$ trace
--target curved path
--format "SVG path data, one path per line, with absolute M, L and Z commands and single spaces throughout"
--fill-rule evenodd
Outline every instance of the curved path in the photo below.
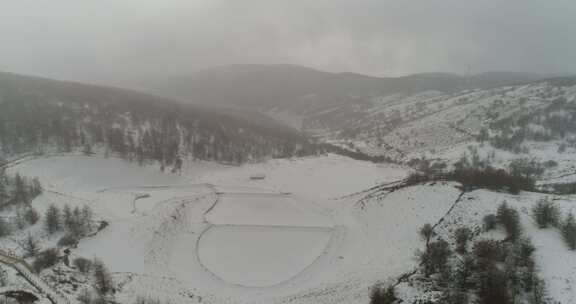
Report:
M 264 197 L 291 197 L 290 193 L 272 193 L 267 189 L 262 189 L 261 193 L 258 188 L 248 192 L 232 188 L 222 188 L 209 184 L 191 184 L 187 185 L 152 185 L 129 187 L 114 187 L 98 190 L 98 192 L 113 192 L 117 191 L 134 192 L 150 190 L 156 190 L 198 187 L 200 189 L 209 190 L 214 196 L 214 200 L 209 202 L 201 207 L 203 215 L 198 214 L 207 226 L 198 236 L 198 243 L 207 231 L 215 226 L 206 219 L 206 215 L 212 211 L 217 206 L 220 201 L 222 196 L 229 195 L 235 195 L 247 197 L 257 197 L 261 199 Z M 275 286 L 281 285 L 292 281 L 298 277 L 309 274 L 315 269 L 315 265 L 333 255 L 330 251 L 334 251 L 334 240 L 340 239 L 336 232 L 343 232 L 344 227 L 318 227 L 311 225 L 306 226 L 295 226 L 292 228 L 305 229 L 317 229 L 330 230 L 330 234 L 328 242 L 321 252 L 313 260 L 294 276 L 274 285 Z M 54 304 L 68 303 L 68 300 L 57 291 L 51 288 L 37 276 L 27 269 L 20 269 L 19 272 L 23 273 L 23 276 L 28 276 L 30 282 L 49 297 Z M 195 197 L 191 195 L 185 195 L 178 198 L 180 209 L 185 205 L 193 202 Z M 21 159 L 15 160 L 1 167 L 9 167 L 35 157 L 28 156 Z M 195 247 L 196 253 L 200 265 L 212 276 L 221 279 L 207 268 L 202 262 L 198 254 L 198 247 Z M 271 228 L 271 225 L 260 225 L 257 229 L 264 229 Z M 11 267 L 26 268 L 20 267 L 20 263 L 10 264 Z M 135 195 L 134 206 L 137 207 L 136 200 L 140 198 Z M 68 194 L 62 193 L 55 193 L 66 196 Z M 226 283 L 234 285 L 235 284 L 221 280 Z M 173 201 L 174 198 L 163 201 Z M 285 229 L 291 229 L 287 225 Z
M 204 270 L 219 281 L 233 286 L 255 288 L 265 288 L 276 287 L 290 282 L 299 277 L 309 274 L 320 261 L 327 258 L 331 250 L 335 248 L 335 241 L 341 239 L 337 236 L 338 232 L 343 233 L 343 227 L 338 227 L 322 225 L 296 225 L 281 224 L 277 225 L 261 224 L 217 224 L 211 223 L 208 217 L 209 213 L 213 212 L 216 207 L 220 203 L 223 196 L 232 195 L 240 195 L 244 197 L 258 197 L 283 198 L 292 196 L 287 193 L 271 193 L 267 192 L 239 193 L 218 191 L 217 187 L 212 186 L 216 197 L 213 203 L 204 213 L 204 221 L 207 225 L 202 231 L 196 240 L 195 253 L 198 262 Z M 224 230 L 232 233 L 235 227 L 239 230 L 253 229 L 261 233 L 271 233 L 272 229 L 285 234 L 289 234 L 293 231 L 300 233 L 307 231 L 314 234 L 327 234 L 325 245 L 317 249 L 318 253 L 313 255 L 313 259 L 300 265 L 301 269 L 285 278 L 281 279 L 280 281 L 252 284 L 244 282 L 233 282 L 224 275 L 219 275 L 217 270 L 211 269 L 210 262 L 206 262 L 206 257 L 211 257 L 211 253 L 208 255 L 203 255 L 202 250 L 202 242 L 210 239 L 214 233 L 222 232 L 217 230 L 226 229 Z M 244 244 L 243 245 L 250 246 L 250 244 Z

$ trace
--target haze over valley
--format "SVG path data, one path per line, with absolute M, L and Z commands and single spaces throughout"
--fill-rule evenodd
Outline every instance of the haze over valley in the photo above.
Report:
M 511 304 L 576 303 L 576 74 L 573 18 L 576 6 L 570 2 L 440 1 L 425 3 L 413 1 L 284 1 L 166 0 L 83 3 L 67 0 L 49 2 L 0 0 L 0 219 L 0 303 L 109 304 L 318 304 L 422 304 Z

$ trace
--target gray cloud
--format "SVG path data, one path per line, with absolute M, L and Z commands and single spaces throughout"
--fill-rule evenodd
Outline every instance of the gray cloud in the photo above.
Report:
M 396 75 L 428 71 L 465 72 L 470 66 L 474 72 L 490 70 L 508 70 L 542 72 L 576 72 L 576 2 L 569 0 L 347 0 L 102 0 L 95 1 L 59 0 L 0 0 L 0 69 L 17 72 L 88 81 L 108 81 L 182 74 L 210 66 L 235 63 L 287 63 L 300 64 L 332 71 L 351 71 L 379 75 Z

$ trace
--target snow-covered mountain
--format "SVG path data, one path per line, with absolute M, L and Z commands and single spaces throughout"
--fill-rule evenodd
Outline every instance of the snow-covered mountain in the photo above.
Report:
M 538 150 L 537 155 L 574 146 L 575 131 L 576 77 L 548 78 L 544 76 L 524 73 L 492 72 L 467 77 L 442 73 L 419 74 L 396 78 L 380 78 L 348 73 L 335 74 L 289 65 L 235 65 L 215 68 L 191 76 L 165 80 L 156 84 L 157 91 L 180 97 L 189 102 L 224 105 L 257 111 L 297 129 L 308 135 L 349 150 L 404 162 L 423 157 L 439 157 L 443 153 L 462 154 L 468 146 L 483 143 L 503 153 L 511 152 L 519 157 L 528 157 L 531 150 Z M 542 157 L 542 161 L 553 161 L 559 156 L 548 153 L 549 157 Z
M 54 303 L 166 303 L 243 304 L 250 303 L 295 304 L 394 303 L 460 303 L 576 303 L 576 222 L 569 216 L 576 211 L 576 77 L 534 81 L 517 74 L 488 74 L 475 80 L 444 74 L 426 74 L 391 80 L 348 74 L 332 74 L 283 65 L 281 76 L 264 78 L 279 67 L 236 66 L 213 71 L 215 79 L 228 79 L 228 88 L 202 87 L 203 96 L 212 102 L 224 96 L 238 101 L 237 107 L 213 109 L 129 91 L 0 74 L 0 143 L 4 157 L 0 164 L 0 295 L 23 296 Z M 394 162 L 370 162 L 325 152 L 319 141 L 331 143 L 364 159 L 368 153 Z M 299 123 L 303 134 L 274 122 L 271 118 Z M 235 99 L 239 96 L 260 96 L 256 99 Z M 285 91 L 274 87 L 288 81 Z M 257 79 L 262 88 L 247 85 Z
M 570 105 L 574 100 L 575 79 L 571 77 L 548 79 L 543 75 L 503 72 L 491 72 L 466 77 L 452 74 L 440 73 L 419 74 L 395 78 L 381 78 L 349 73 L 329 73 L 292 65 L 234 65 L 210 69 L 190 76 L 165 79 L 149 85 L 161 93 L 178 97 L 188 102 L 251 109 L 260 112 L 316 137 L 365 153 L 400 158 L 412 153 L 446 148 L 482 135 L 491 137 L 501 145 L 506 136 L 516 136 L 508 132 L 502 133 L 503 125 L 515 124 L 520 127 L 535 116 L 541 116 L 538 121 L 530 124 L 531 132 L 527 139 L 552 139 L 561 130 L 570 130 L 570 117 L 562 118 L 564 126 L 552 125 L 558 116 L 554 109 L 563 108 L 563 101 Z M 534 134 L 538 128 L 553 134 Z M 520 123 L 512 121 L 511 117 L 517 119 Z

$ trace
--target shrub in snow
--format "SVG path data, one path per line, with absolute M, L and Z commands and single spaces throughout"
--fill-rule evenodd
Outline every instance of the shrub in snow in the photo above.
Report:
M 61 247 L 68 247 L 75 246 L 78 242 L 78 238 L 73 234 L 69 233 L 65 235 L 58 241 L 58 246 Z
M 112 278 L 109 272 L 104 264 L 99 260 L 94 260 L 93 265 L 93 270 L 94 282 L 98 292 L 103 295 L 113 292 L 113 283 Z
M 28 207 L 24 213 L 24 219 L 29 223 L 27 224 L 33 225 L 37 223 L 40 217 L 38 213 L 34 208 L 30 207 L 29 209 Z
M 77 298 L 76 298 L 79 303 L 84 304 L 91 304 L 93 303 L 93 299 L 92 295 L 88 289 L 86 288 L 85 288 L 78 294 Z
M 91 304 L 106 304 L 111 303 L 105 299 L 102 295 L 96 295 L 96 297 L 92 300 Z
M 516 176 L 520 176 L 533 179 L 533 178 L 537 178 L 541 176 L 544 172 L 544 166 L 540 163 L 533 159 L 532 160 L 524 158 L 514 159 L 509 165 L 509 170 L 512 175 Z
M 531 190 L 534 188 L 535 182 L 533 178 L 520 175 L 514 175 L 502 169 L 498 169 L 489 167 L 479 169 L 471 168 L 457 169 L 446 176 L 448 179 L 457 181 L 464 185 L 467 189 L 474 188 L 485 188 L 495 190 L 505 190 L 515 194 L 522 190 Z
M 479 274 L 477 297 L 478 295 L 478 303 L 483 304 L 513 304 L 508 288 L 508 279 L 505 273 L 497 268 L 492 268 Z
M 499 207 L 497 211 L 497 219 L 499 223 L 503 226 L 507 234 L 508 239 L 515 240 L 520 236 L 521 232 L 520 222 L 519 217 L 517 210 L 509 207 L 505 201 Z
M 498 221 L 496 215 L 492 214 L 487 214 L 489 215 L 484 216 L 483 221 L 483 227 L 485 231 L 489 231 L 495 229 L 497 225 Z
M 515 267 L 534 267 L 533 254 L 536 250 L 536 249 L 530 240 L 526 238 L 521 238 L 513 244 L 512 253 L 515 259 Z
M 370 304 L 391 304 L 398 300 L 397 296 L 396 298 L 395 290 L 393 286 L 389 286 L 385 288 L 384 288 L 380 286 L 376 286 L 372 288 L 370 298 Z M 142 303 L 136 303 L 139 304 L 144 304 Z
M 461 254 L 465 253 L 467 249 L 467 245 L 472 236 L 472 232 L 469 228 L 465 227 L 460 227 L 462 228 L 458 228 L 455 232 L 456 249 L 456 253 L 457 252 Z
M 564 183 L 556 184 L 552 185 L 554 191 L 558 194 L 576 194 L 576 182 L 573 182 L 569 183 Z
M 433 232 L 433 227 L 431 224 L 427 223 L 421 227 L 419 231 L 419 233 L 422 239 L 428 242 L 435 234 L 434 230 Z
M 7 275 L 5 270 L 0 268 L 0 287 L 3 287 L 7 285 Z
M 424 268 L 424 273 L 427 277 L 432 274 L 440 272 L 445 270 L 449 258 L 452 253 L 449 246 L 448 242 L 444 241 L 442 238 L 437 241 L 429 243 L 424 252 L 419 254 L 420 261 Z
M 565 242 L 570 249 L 571 250 L 576 250 L 576 221 L 573 215 L 573 214 L 570 213 L 562 224 L 561 231 Z
M 532 216 L 539 228 L 544 229 L 542 228 L 547 228 L 551 226 L 556 226 L 558 223 L 560 213 L 558 207 L 554 203 L 547 199 L 542 199 L 532 208 Z
M 92 261 L 88 259 L 82 258 L 76 258 L 73 262 L 74 265 L 80 272 L 85 274 L 89 272 L 92 268 Z
M 541 304 L 552 303 L 548 297 L 548 294 L 546 288 L 545 281 L 539 278 L 535 279 L 532 285 L 532 288 L 529 299 L 530 303 L 537 304 Z
M 465 255 L 463 258 L 458 260 L 454 270 L 453 277 L 452 277 L 456 288 L 461 289 L 471 288 L 471 277 L 474 273 L 475 262 L 473 257 L 469 255 Z
M 11 228 L 7 221 L 2 218 L 0 218 L 0 238 L 5 237 L 11 234 Z
M 151 299 L 153 298 L 139 296 L 134 303 L 135 304 L 159 304 L 162 302 L 158 299 Z
M 445 290 L 442 296 L 438 301 L 437 303 L 450 304 L 461 304 L 468 303 L 469 298 L 468 294 L 465 290 L 448 288 L 449 289 Z
M 32 265 L 33 269 L 38 273 L 42 271 L 44 269 L 53 266 L 57 263 L 58 259 L 58 250 L 54 249 L 48 249 L 38 254 Z
M 544 162 L 544 167 L 547 168 L 554 168 L 558 166 L 558 163 L 556 161 L 552 160 L 547 160 L 549 161 Z
M 484 269 L 489 268 L 493 265 L 500 259 L 501 255 L 502 249 L 500 245 L 497 241 L 491 240 L 481 240 L 474 243 L 473 249 L 473 253 L 476 258 L 479 266 Z

